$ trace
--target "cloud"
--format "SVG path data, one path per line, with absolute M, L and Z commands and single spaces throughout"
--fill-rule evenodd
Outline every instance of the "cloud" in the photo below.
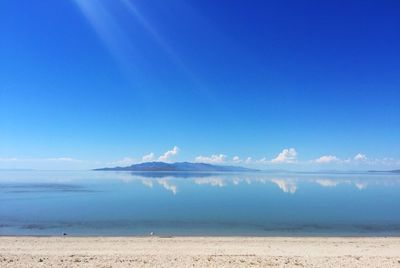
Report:
M 356 161 L 366 161 L 367 159 L 366 155 L 364 154 L 358 153 L 353 159 Z
M 275 183 L 283 192 L 288 193 L 294 194 L 297 190 L 297 186 L 294 182 L 282 179 L 272 179 L 271 182 Z
M 266 157 L 264 157 L 256 161 L 256 163 L 263 164 L 265 164 L 270 163 L 269 159 L 268 161 Z
M 0 158 L 0 162 L 14 162 L 21 161 L 21 159 L 17 158 L 13 157 L 15 158 Z
M 99 163 L 99 162 L 88 160 L 83 160 L 65 156 L 60 157 L 34 158 L 14 157 L 10 157 L 0 158 L 0 169 L 36 169 L 47 170 L 49 169 L 54 170 L 58 170 L 62 169 L 64 170 L 69 169 L 73 170 L 78 169 L 92 169 L 96 167 Z
M 180 150 L 177 146 L 174 146 L 172 149 L 166 152 L 162 155 L 158 157 L 158 161 L 164 162 L 168 162 L 170 159 L 178 154 Z M 156 159 L 155 155 L 152 151 L 151 153 L 147 154 L 142 157 L 142 162 L 148 162 L 155 161 Z
M 339 160 L 340 159 L 335 156 L 331 155 L 324 155 L 326 156 L 321 156 L 321 157 L 315 160 L 315 162 L 321 164 L 325 164 L 334 162 L 338 162 Z
M 134 164 L 136 162 L 133 158 L 127 157 L 125 157 L 122 159 L 110 162 L 110 165 L 124 166 L 128 166 Z
M 395 167 L 400 167 L 400 160 L 398 159 L 393 158 L 389 157 L 385 157 L 383 158 L 376 158 L 367 162 L 370 164 L 381 165 Z
M 400 160 L 398 159 L 390 158 L 386 157 L 382 159 L 377 159 L 378 162 L 384 164 L 382 165 L 395 166 L 399 167 L 400 165 Z
M 234 156 L 232 160 L 234 163 L 241 163 L 242 161 L 239 156 Z
M 79 163 L 84 161 L 82 160 L 81 160 L 69 157 L 63 157 L 45 158 L 19 158 L 13 157 L 11 158 L 0 158 L 0 162 L 53 162 L 70 162 Z
M 49 158 L 44 160 L 53 161 L 69 162 L 82 162 L 82 160 L 76 159 L 69 157 L 60 157 L 56 158 Z
M 165 162 L 169 161 L 170 158 L 177 155 L 179 151 L 179 148 L 176 146 L 174 146 L 173 149 L 166 152 L 161 156 L 159 157 L 159 161 Z
M 148 154 L 143 156 L 142 159 L 143 162 L 149 162 L 154 161 L 155 157 L 154 152 L 153 154 L 152 152 Z
M 238 163 L 251 164 L 252 162 L 252 158 L 250 157 L 245 158 L 247 159 L 242 159 L 238 156 L 235 156 L 232 158 L 232 162 L 238 164 Z
M 209 156 L 199 156 L 195 158 L 195 162 L 206 163 L 214 163 L 212 164 L 224 163 L 226 160 L 227 156 L 223 154 L 215 155 L 215 154 L 208 157 Z
M 291 149 L 285 149 L 275 158 L 271 160 L 271 163 L 292 163 L 296 162 L 297 158 L 297 153 L 295 149 L 293 148 L 289 148 Z

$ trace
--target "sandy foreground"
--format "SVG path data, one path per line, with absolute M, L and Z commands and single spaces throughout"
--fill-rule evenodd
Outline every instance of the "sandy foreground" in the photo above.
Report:
M 177 237 L 169 238 L 147 237 L 0 237 L 0 267 L 165 267 L 400 267 L 400 238 L 286 238 L 282 237 L 274 238 L 238 237 Z

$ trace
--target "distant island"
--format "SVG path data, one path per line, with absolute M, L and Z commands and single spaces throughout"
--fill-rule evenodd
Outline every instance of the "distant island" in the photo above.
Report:
M 203 163 L 178 162 L 176 163 L 154 162 L 145 162 L 138 164 L 134 164 L 130 166 L 122 167 L 103 168 L 93 169 L 96 171 L 128 171 L 145 172 L 149 171 L 154 172 L 154 171 L 171 172 L 182 172 L 180 171 L 189 172 L 252 172 L 260 170 L 246 168 L 238 166 L 231 166 L 215 165 Z
M 400 173 L 400 169 L 398 170 L 390 170 L 386 171 L 374 170 L 370 170 L 367 172 L 376 173 L 383 173 L 381 172 L 388 173 Z

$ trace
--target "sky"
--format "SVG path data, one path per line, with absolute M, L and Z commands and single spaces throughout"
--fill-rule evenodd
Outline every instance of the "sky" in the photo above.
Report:
M 52 1 L 6 0 L 0 3 L 0 169 L 19 168 L 52 169 L 85 169 L 106 166 L 127 165 L 144 161 L 191 161 L 248 166 L 264 169 L 318 170 L 336 169 L 347 170 L 400 168 L 400 1 L 255 1 L 113 0 L 86 1 L 82 0 Z

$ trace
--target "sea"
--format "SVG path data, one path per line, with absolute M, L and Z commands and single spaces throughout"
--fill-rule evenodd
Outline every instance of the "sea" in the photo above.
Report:
M 359 172 L 333 173 L 260 172 L 238 173 L 233 172 L 215 173 L 189 172 L 144 172 L 140 173 L 105 171 L 33 171 L 29 170 L 9 171 L 2 170 L 0 174 L 0 235 L 57 236 L 148 236 L 153 235 L 165 237 L 176 236 L 400 236 L 400 174 Z

